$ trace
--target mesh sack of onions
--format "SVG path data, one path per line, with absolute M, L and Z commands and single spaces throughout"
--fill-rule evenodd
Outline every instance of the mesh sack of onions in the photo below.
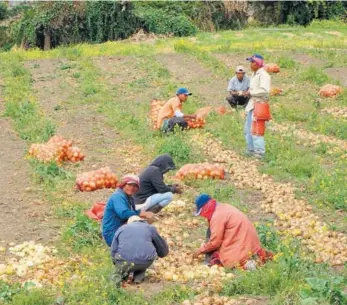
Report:
M 60 136 L 56 135 L 51 138 L 47 143 L 43 144 L 32 144 L 29 150 L 29 155 L 36 158 L 41 161 L 47 163 L 51 161 L 55 161 L 59 163 L 66 161 L 76 162 L 84 160 L 84 155 L 78 147 L 72 145 L 72 141 L 67 140 Z
M 326 84 L 320 89 L 319 94 L 324 97 L 335 97 L 341 93 L 343 91 L 341 87 L 336 85 L 330 84 Z
M 197 119 L 192 119 L 187 122 L 188 124 L 188 128 L 191 129 L 199 128 L 203 128 L 206 122 L 205 120 Z
M 198 109 L 195 113 L 197 121 L 198 120 L 205 120 L 207 116 L 208 116 L 212 109 L 212 107 L 208 106 L 210 107 L 205 107 Z
M 273 63 L 269 63 L 265 65 L 264 68 L 267 72 L 272 73 L 276 73 L 280 72 L 280 68 L 278 64 Z
M 77 176 L 76 185 L 79 190 L 83 192 L 89 192 L 94 191 L 99 189 L 110 188 L 116 188 L 117 184 L 117 178 L 115 174 L 111 170 L 108 166 L 97 170 L 83 173 Z
M 157 129 L 157 120 L 158 114 L 160 110 L 165 103 L 165 101 L 161 101 L 154 99 L 150 102 L 150 117 L 151 125 L 153 129 Z
M 187 164 L 182 167 L 176 174 L 177 178 L 182 179 L 187 179 L 185 178 L 192 179 L 224 179 L 225 175 L 225 171 L 223 166 L 219 164 L 200 163 L 202 164 Z

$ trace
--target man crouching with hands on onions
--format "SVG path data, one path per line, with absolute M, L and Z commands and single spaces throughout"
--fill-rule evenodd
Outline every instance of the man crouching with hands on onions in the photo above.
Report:
M 247 270 L 251 270 L 256 268 L 256 259 L 262 264 L 267 260 L 272 258 L 272 254 L 262 248 L 255 228 L 247 216 L 236 208 L 228 204 L 218 203 L 207 194 L 201 194 L 195 199 L 196 209 L 195 216 L 200 216 L 207 219 L 209 226 L 207 233 L 208 241 L 193 253 L 193 257 L 196 258 L 205 253 L 205 259 L 209 266 L 218 265 L 228 268 L 240 267 Z
M 145 219 L 150 220 L 154 215 L 152 212 L 137 210 L 136 209 L 133 197 L 134 194 L 138 192 L 140 184 L 139 176 L 134 175 L 130 174 L 123 177 L 120 182 L 116 191 L 112 194 L 107 203 L 104 214 L 102 224 L 102 234 L 105 241 L 108 246 L 111 246 L 112 241 L 116 232 L 118 228 L 125 224 L 131 216 L 138 216 Z

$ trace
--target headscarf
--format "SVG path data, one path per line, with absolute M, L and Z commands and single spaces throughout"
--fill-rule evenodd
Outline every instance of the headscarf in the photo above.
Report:
M 216 200 L 212 199 L 211 198 L 202 208 L 200 214 L 200 216 L 205 217 L 209 223 L 211 219 L 214 212 L 216 208 L 217 203 Z
M 119 184 L 118 185 L 119 188 L 123 189 L 125 185 L 131 183 L 136 184 L 139 189 L 140 184 L 140 180 L 138 176 L 133 174 L 128 174 L 121 178 L 121 180 Z

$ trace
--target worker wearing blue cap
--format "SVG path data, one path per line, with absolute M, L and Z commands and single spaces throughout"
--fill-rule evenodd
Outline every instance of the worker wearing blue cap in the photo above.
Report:
M 187 121 L 191 119 L 195 119 L 197 117 L 194 115 L 185 115 L 182 110 L 183 103 L 187 101 L 189 95 L 193 95 L 185 88 L 179 88 L 176 92 L 176 96 L 168 100 L 160 110 L 158 114 L 157 121 L 157 128 L 166 131 L 173 131 L 176 125 L 182 129 L 186 129 L 188 125 Z

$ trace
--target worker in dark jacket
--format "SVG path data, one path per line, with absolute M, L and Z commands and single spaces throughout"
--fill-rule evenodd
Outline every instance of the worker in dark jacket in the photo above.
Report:
M 136 284 L 141 283 L 144 279 L 147 268 L 149 268 L 157 257 L 163 258 L 168 255 L 169 250 L 166 242 L 159 234 L 156 228 L 137 216 L 132 216 L 129 219 L 127 224 L 118 229 L 114 237 L 111 248 L 111 254 L 116 267 L 117 283 L 118 284 L 123 280 L 127 278 L 133 279 Z
M 132 196 L 138 191 L 140 183 L 138 177 L 134 175 L 125 175 L 121 180 L 116 191 L 112 195 L 109 199 L 105 208 L 102 224 L 102 234 L 104 239 L 108 246 L 111 246 L 112 241 L 115 233 L 119 227 L 126 223 L 131 216 L 138 215 L 143 218 L 150 219 L 153 215 L 153 213 L 139 210 L 136 210 L 133 198 Z
M 150 211 L 154 213 L 158 213 L 162 208 L 166 206 L 172 201 L 174 192 L 181 194 L 182 192 L 181 188 L 177 184 L 173 185 L 166 185 L 164 181 L 164 174 L 171 170 L 175 169 L 175 165 L 172 158 L 169 154 L 164 154 L 157 157 L 140 175 L 140 189 L 134 196 L 136 208 L 145 211 Z

